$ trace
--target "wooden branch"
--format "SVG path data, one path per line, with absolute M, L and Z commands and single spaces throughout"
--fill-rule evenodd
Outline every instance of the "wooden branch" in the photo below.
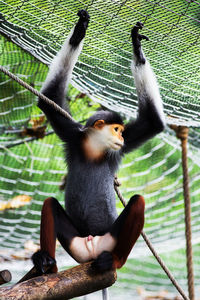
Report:
M 28 280 L 42 275 L 41 274 L 40 272 L 39 274 L 35 267 L 31 267 L 33 268 L 21 278 L 17 283 L 17 284 Z M 49 274 L 47 273 L 49 273 L 48 271 L 52 268 L 50 267 L 44 267 L 45 273 Z
M 91 263 L 89 262 L 61 272 L 52 274 L 45 275 L 34 278 L 28 280 L 9 287 L 0 288 L 0 300 L 18 300 L 22 299 L 27 300 L 38 300 L 65 299 L 69 299 L 80 296 L 103 289 L 112 285 L 116 280 L 117 276 L 115 271 L 113 270 L 101 273 L 96 273 L 91 267 Z
M 11 273 L 7 270 L 4 270 L 0 271 L 0 285 L 5 284 L 3 283 L 7 283 L 11 281 L 12 277 Z

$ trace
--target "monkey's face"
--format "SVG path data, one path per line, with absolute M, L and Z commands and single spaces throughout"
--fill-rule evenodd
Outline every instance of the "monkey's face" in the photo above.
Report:
M 124 140 L 122 136 L 122 133 L 124 129 L 124 126 L 120 124 L 105 124 L 105 121 L 103 120 L 97 120 L 94 125 L 96 138 L 98 139 L 99 144 L 101 144 L 103 149 L 106 150 L 110 149 L 113 150 L 120 150 L 121 148 L 124 144 Z
M 121 148 L 124 144 L 124 140 L 122 134 L 122 133 L 124 130 L 124 126 L 119 124 L 113 124 L 109 125 L 105 125 L 109 128 L 106 129 L 109 131 L 108 136 L 108 140 L 110 144 L 110 148 L 113 150 L 117 150 L 121 149 Z

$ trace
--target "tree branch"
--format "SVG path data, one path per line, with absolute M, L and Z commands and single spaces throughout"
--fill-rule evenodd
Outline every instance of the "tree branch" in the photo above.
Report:
M 21 299 L 28 300 L 44 300 L 69 299 L 80 296 L 103 289 L 112 285 L 116 280 L 117 276 L 115 270 L 108 271 L 101 273 L 96 273 L 91 267 L 91 262 L 82 264 L 70 269 L 56 273 L 36 277 L 9 287 L 0 288 L 0 300 L 17 300 Z

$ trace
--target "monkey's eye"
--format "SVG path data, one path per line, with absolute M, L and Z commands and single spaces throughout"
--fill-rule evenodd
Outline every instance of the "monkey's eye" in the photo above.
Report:
M 114 130 L 117 132 L 119 128 L 118 127 L 114 127 Z

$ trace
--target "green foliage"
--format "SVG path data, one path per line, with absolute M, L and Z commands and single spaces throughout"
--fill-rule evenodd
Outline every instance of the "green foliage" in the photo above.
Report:
M 134 23 L 139 20 L 145 23 L 144 33 L 150 37 L 150 43 L 144 43 L 144 49 L 155 71 L 160 85 L 166 113 L 188 124 L 194 121 L 199 124 L 199 13 L 197 1 L 116 1 L 18 1 L 0 1 L 1 32 L 28 51 L 28 53 L 1 35 L 0 42 L 0 63 L 39 90 L 47 74 L 47 66 L 41 62 L 49 63 L 53 54 L 59 49 L 63 41 L 77 19 L 76 13 L 79 8 L 87 7 L 91 16 L 91 20 L 82 54 L 74 72 L 73 82 L 103 105 L 127 115 L 132 116 L 137 106 L 137 98 L 130 70 L 130 62 L 132 55 L 132 49 L 130 41 L 130 31 Z M 31 204 L 17 209 L 0 212 L 0 242 L 3 247 L 22 248 L 26 240 L 31 239 L 38 242 L 39 234 L 40 212 L 44 199 L 50 196 L 56 197 L 63 204 L 64 192 L 59 189 L 63 176 L 67 173 L 61 141 L 55 135 L 48 124 L 46 131 L 49 134 L 42 139 L 32 139 L 20 136 L 23 128 L 32 126 L 30 121 L 39 120 L 42 114 L 37 105 L 36 97 L 1 73 L 0 76 L 0 201 L 7 201 L 18 195 L 26 194 L 32 197 Z M 146 202 L 146 213 L 145 230 L 153 243 L 178 279 L 182 279 L 181 283 L 186 284 L 184 231 L 184 209 L 182 183 L 181 150 L 172 132 L 167 129 L 164 133 L 151 140 L 124 158 L 118 175 L 122 183 L 120 189 L 127 201 L 135 193 L 144 195 Z M 132 257 L 120 272 L 118 282 L 115 286 L 116 290 L 123 288 L 123 294 L 127 289 L 130 294 L 134 287 L 142 285 L 155 290 L 164 286 L 173 291 L 171 284 L 146 248 L 144 242 L 140 239 L 134 248 Z M 198 258 L 199 254 L 199 159 L 199 129 L 190 128 L 189 168 L 192 205 L 192 215 L 195 273 L 197 280 L 199 276 Z M 73 117 L 83 123 L 99 106 L 70 85 L 68 96 Z M 117 207 L 119 212 L 123 209 L 118 200 Z

